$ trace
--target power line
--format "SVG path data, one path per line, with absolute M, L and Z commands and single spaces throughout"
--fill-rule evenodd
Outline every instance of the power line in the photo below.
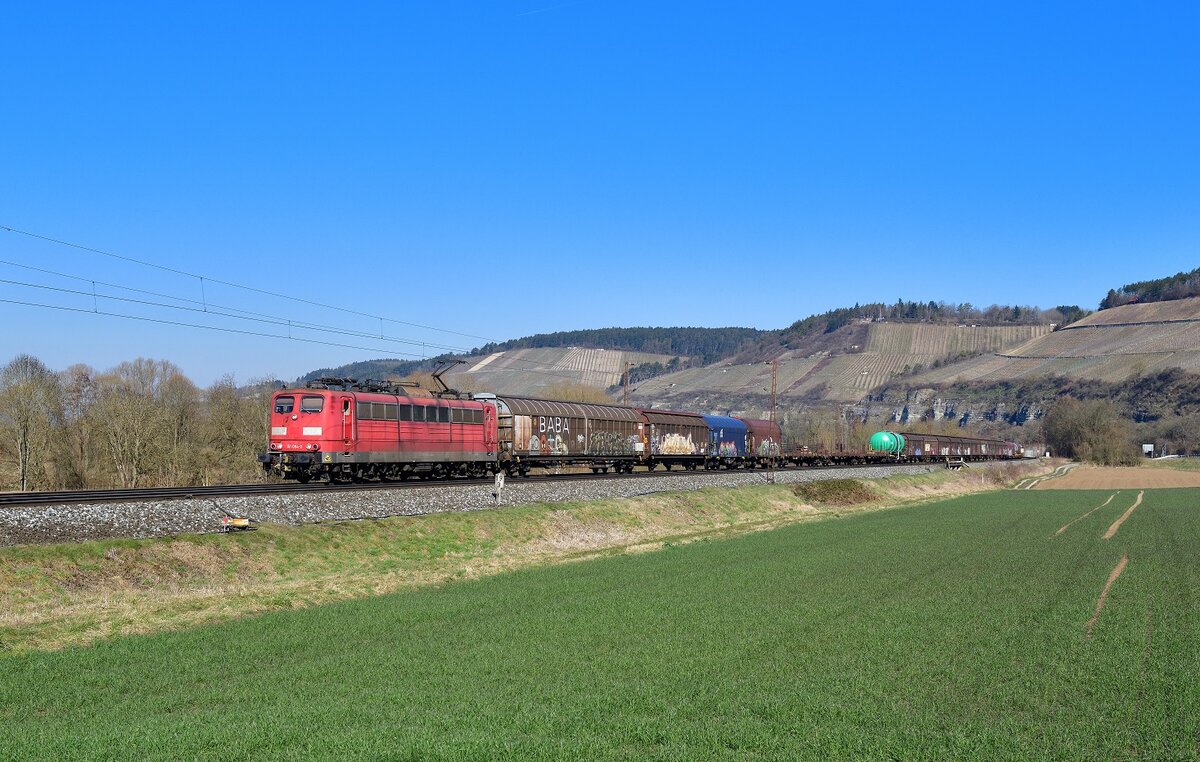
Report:
M 40 284 L 0 279 L 1 283 L 88 297 L 93 299 L 93 310 L 6 299 L 0 302 L 86 314 L 93 314 L 184 327 L 192 327 L 233 334 L 274 338 L 385 353 L 393 353 L 420 359 L 429 359 L 425 356 L 389 349 L 353 346 L 339 343 L 294 337 L 290 333 L 291 328 L 362 338 L 376 338 L 375 334 L 295 320 L 287 320 L 225 305 L 208 304 L 206 297 L 199 300 L 111 283 L 0 259 L 2 264 L 92 284 L 92 290 L 88 292 Z M 340 312 L 390 323 L 496 343 L 501 343 L 493 338 L 394 319 L 213 278 L 0 224 L 0 230 L 198 280 L 203 296 L 205 281 L 264 295 Z M 98 310 L 99 299 L 206 314 L 240 320 L 256 320 L 289 328 L 289 335 L 283 335 L 123 314 Z M 183 306 L 96 293 L 96 285 L 202 306 L 199 308 Z M 469 355 L 471 350 L 467 348 L 388 336 L 381 329 L 380 340 Z M 532 372 L 578 381 L 578 377 L 552 371 L 542 363 L 514 357 L 509 361 L 530 366 L 527 370 L 516 368 L 491 368 L 490 371 Z M 551 368 L 569 370 L 561 364 L 552 364 Z M 594 373 L 581 369 L 580 373 Z
M 428 358 L 422 355 L 382 348 L 351 345 L 329 341 L 256 331 L 215 326 L 119 313 L 107 311 L 0 298 L 0 303 L 70 312 L 85 315 L 97 315 L 179 327 L 196 328 L 217 332 L 239 335 L 269 338 L 381 353 L 393 353 L 419 360 Z M 541 375 L 558 377 L 573 381 L 578 381 L 577 377 L 542 369 L 492 368 L 489 372 L 537 372 Z
M 333 342 L 276 334 L 177 321 L 72 307 L 7 299 L 0 299 L 0 303 L 4 303 L 78 313 L 86 315 L 99 315 L 180 327 L 196 328 L 218 332 L 269 338 L 280 339 L 374 352 L 387 353 L 392 352 L 417 359 L 428 359 L 423 356 L 387 349 L 349 345 L 338 342 Z
M 216 332 L 255 337 L 270 338 L 388 354 L 393 353 L 418 360 L 429 359 L 423 355 L 383 348 L 360 346 L 295 336 L 215 326 L 119 313 L 107 311 L 0 298 L 0 303 L 70 312 L 85 315 L 96 315 L 179 327 L 196 328 Z M 551 376 L 575 382 L 579 382 L 579 377 L 546 369 L 540 364 L 535 368 L 526 369 L 514 368 L 489 368 L 487 372 L 535 372 L 543 376 Z M 39 286 L 48 290 L 85 295 L 91 295 L 83 292 L 44 286 Z M 99 297 L 138 304 L 148 304 L 140 301 L 102 295 Z M 515 362 L 535 363 L 519 358 L 511 358 Z M 176 308 L 196 312 L 203 312 L 194 308 Z M 211 315 L 224 316 L 210 311 Z M 0 280 L 5 284 L 13 281 Z
M 2 264 L 89 283 L 94 287 L 88 292 L 40 284 L 4 279 L 0 279 L 0 283 L 92 297 L 93 301 L 104 299 L 179 310 L 199 312 L 242 320 L 254 320 L 334 334 L 376 339 L 376 334 L 295 320 L 290 320 L 222 305 L 210 304 L 187 298 L 105 282 L 8 261 L 0 260 Z M 97 293 L 94 289 L 97 284 L 132 292 L 198 305 L 203 305 L 203 309 Z M 470 349 L 405 338 L 386 336 L 381 333 L 377 338 L 387 341 L 460 353 L 469 353 Z M 214 310 L 229 310 L 224 312 Z
M 0 229 L 13 233 L 135 264 L 191 278 L 197 279 L 202 285 L 206 281 L 263 295 L 297 302 L 308 305 L 407 326 L 491 342 L 495 343 L 496 339 L 426 325 L 403 321 L 314 301 L 209 277 L 122 255 L 28 231 L 0 225 Z

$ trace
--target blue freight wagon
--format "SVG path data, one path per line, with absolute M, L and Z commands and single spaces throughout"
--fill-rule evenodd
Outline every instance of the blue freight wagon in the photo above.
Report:
M 744 462 L 747 455 L 747 443 L 748 427 L 741 419 L 725 416 L 705 415 L 704 419 L 709 428 L 710 435 L 707 467 L 713 469 L 722 467 L 729 468 L 736 468 Z

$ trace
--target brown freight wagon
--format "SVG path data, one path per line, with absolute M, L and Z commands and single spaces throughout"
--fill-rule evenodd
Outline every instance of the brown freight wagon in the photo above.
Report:
M 923 434 L 900 432 L 906 441 L 903 453 L 906 459 L 926 461 L 934 460 L 955 459 L 967 461 L 979 461 L 1002 457 L 1011 457 L 1012 444 L 997 440 L 941 434 Z
M 779 425 L 772 421 L 764 419 L 748 419 L 742 418 L 748 429 L 747 440 L 747 456 L 752 464 L 766 467 L 777 463 L 781 456 L 781 431 Z
M 610 469 L 629 472 L 641 460 L 645 447 L 642 437 L 643 417 L 636 409 L 621 406 L 544 400 L 504 395 L 495 397 L 498 421 L 499 461 L 509 472 L 527 474 L 531 467 L 587 466 L 596 472 L 606 472 Z M 476 399 L 483 401 L 485 395 L 476 395 Z
M 644 409 L 639 411 L 643 419 L 644 466 L 653 471 L 660 464 L 669 470 L 676 465 L 690 470 L 695 470 L 703 465 L 710 436 L 709 428 L 702 415 L 693 413 Z

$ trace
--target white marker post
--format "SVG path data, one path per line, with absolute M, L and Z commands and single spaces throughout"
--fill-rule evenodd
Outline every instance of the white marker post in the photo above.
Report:
M 496 472 L 495 479 L 495 488 L 492 494 L 493 494 L 496 506 L 502 503 L 502 491 L 505 479 L 505 473 L 502 469 Z

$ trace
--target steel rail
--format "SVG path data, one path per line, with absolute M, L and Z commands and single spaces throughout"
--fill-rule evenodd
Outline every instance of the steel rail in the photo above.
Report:
M 183 487 L 0 493 L 0 509 L 8 508 L 61 505 L 144 502 L 248 496 L 302 494 L 308 493 L 390 489 L 434 488 L 452 486 L 475 486 L 492 484 L 491 476 L 483 478 L 418 479 L 413 480 L 340 483 L 317 482 L 302 484 L 297 482 Z M 767 477 L 771 469 L 757 468 L 686 470 L 682 469 L 641 471 L 630 474 L 599 474 L 587 473 L 561 474 L 546 473 L 530 477 L 513 477 L 510 483 L 517 484 L 544 481 L 575 481 L 752 473 Z M 924 464 L 909 462 L 890 463 L 817 465 L 777 467 L 774 472 L 874 468 L 919 465 Z

